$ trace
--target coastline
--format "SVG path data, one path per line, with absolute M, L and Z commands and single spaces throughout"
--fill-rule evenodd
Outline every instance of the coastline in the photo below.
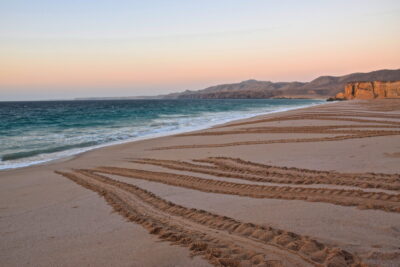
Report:
M 0 165 L 0 171 L 24 168 L 31 166 L 46 164 L 49 164 L 68 159 L 70 159 L 78 155 L 94 150 L 100 149 L 106 147 L 134 142 L 179 134 L 186 133 L 194 131 L 205 130 L 209 128 L 215 127 L 219 125 L 237 121 L 270 114 L 278 113 L 305 108 L 327 104 L 326 101 L 318 104 L 312 104 L 295 107 L 283 108 L 279 108 L 275 110 L 263 113 L 256 112 L 249 115 L 243 115 L 239 118 L 237 118 L 226 120 L 210 123 L 196 127 L 190 127 L 182 129 L 165 132 L 149 134 L 145 136 L 141 136 L 133 138 L 129 138 L 125 140 L 115 141 L 107 143 L 100 144 L 93 146 L 61 151 L 60 152 L 43 154 L 44 155 L 55 154 L 54 156 L 46 159 L 27 162 L 16 163 L 12 163 L 12 166 L 5 167 Z M 320 100 L 318 99 L 309 99 L 312 100 Z
M 301 176 L 308 174 L 308 170 L 347 173 L 375 173 L 400 174 L 400 136 L 395 134 L 385 135 L 384 131 L 400 130 L 397 126 L 389 129 L 379 128 L 380 122 L 399 122 L 400 110 L 381 111 L 389 106 L 392 100 L 382 101 L 377 100 L 331 103 L 281 112 L 266 114 L 216 125 L 210 128 L 109 146 L 92 150 L 64 159 L 27 167 L 0 171 L 0 227 L 4 240 L 1 244 L 0 260 L 9 266 L 34 265 L 50 266 L 55 265 L 72 266 L 78 264 L 96 265 L 141 266 L 171 265 L 180 266 L 209 266 L 210 262 L 200 256 L 191 259 L 189 249 L 166 242 L 160 242 L 156 235 L 150 235 L 140 224 L 129 222 L 117 213 L 111 213 L 113 208 L 95 193 L 53 172 L 55 171 L 70 172 L 75 169 L 90 169 L 108 165 L 117 168 L 136 168 L 142 170 L 193 176 L 221 181 L 255 185 L 260 182 L 217 176 L 186 169 L 171 169 L 164 166 L 131 161 L 146 158 L 176 161 L 190 161 L 216 157 L 239 158 L 245 161 L 270 165 L 282 172 L 278 167 L 299 168 Z M 371 208 L 360 209 L 355 206 L 330 203 L 319 200 L 313 202 L 297 199 L 255 198 L 250 195 L 225 194 L 142 179 L 138 180 L 113 174 L 108 174 L 114 179 L 137 186 L 165 199 L 186 207 L 200 209 L 239 220 L 294 232 L 302 236 L 307 235 L 325 244 L 348 251 L 364 262 L 386 266 L 400 261 L 400 255 L 397 250 L 400 225 L 400 213 Z M 358 125 L 352 134 L 362 125 L 368 131 L 367 122 L 355 121 L 369 119 L 374 131 L 382 135 L 371 136 L 365 135 L 350 139 L 334 139 L 338 134 L 319 129 L 328 125 Z M 325 185 L 317 184 L 313 187 L 329 189 L 334 188 L 363 190 L 353 185 Z M 316 119 L 312 116 L 325 113 L 332 117 L 348 118 L 354 121 Z M 384 193 L 387 188 L 376 187 L 374 191 Z M 290 116 L 298 117 L 291 120 L 279 119 Z M 280 132 L 268 127 L 280 127 Z M 303 127 L 297 132 L 292 127 Z M 339 117 L 344 113 L 348 117 Z

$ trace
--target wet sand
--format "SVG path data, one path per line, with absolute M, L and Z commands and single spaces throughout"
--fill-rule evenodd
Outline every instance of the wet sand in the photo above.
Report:
M 185 266 L 362 266 L 366 265 L 399 266 L 400 259 L 400 100 L 384 100 L 343 102 L 261 116 L 217 126 L 206 130 L 106 147 L 53 163 L 0 172 L 0 262 L 5 266 Z

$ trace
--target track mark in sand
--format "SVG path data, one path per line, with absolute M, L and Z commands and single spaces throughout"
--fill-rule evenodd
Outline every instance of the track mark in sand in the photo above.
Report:
M 387 119 L 387 118 L 394 119 L 400 119 L 400 116 L 385 114 L 381 114 L 369 115 L 360 113 L 360 115 L 352 113 L 318 113 L 302 113 L 294 115 L 276 116 L 278 117 L 260 119 L 228 124 L 216 128 L 221 128 L 237 126 L 247 125 L 259 123 L 276 122 L 280 121 L 303 120 L 315 120 L 338 121 L 354 122 L 363 123 L 370 123 L 391 125 L 400 126 L 400 121 L 377 120 L 375 118 Z M 369 117 L 374 119 L 365 119 Z M 362 118 L 356 118 L 360 116 Z
M 399 111 L 400 109 L 399 99 L 375 99 L 371 101 L 367 101 L 358 103 L 360 106 L 365 107 L 371 110 L 376 111 L 386 112 L 389 111 Z
M 399 126 L 400 128 L 400 121 L 386 120 L 387 119 L 400 119 L 400 115 L 392 114 L 385 114 L 362 112 L 357 113 L 351 112 L 333 113 L 325 112 L 315 113 L 305 112 L 294 115 L 287 115 L 228 124 L 217 127 L 214 129 L 223 129 L 227 127 L 233 127 L 258 124 L 261 123 L 302 120 L 338 121 L 343 122 L 352 122 L 363 123 L 358 125 L 350 125 L 304 126 L 279 127 L 275 126 L 265 127 L 254 127 L 225 130 L 217 130 L 177 135 L 176 137 L 193 136 L 204 136 L 242 134 L 278 133 L 329 134 L 334 134 L 335 136 L 308 138 L 290 138 L 270 140 L 256 140 L 215 144 L 183 145 L 160 147 L 153 148 L 152 150 L 187 149 L 237 146 L 250 145 L 290 143 L 337 141 L 385 136 L 395 136 L 400 135 Z
M 148 230 L 150 234 L 157 235 L 160 239 L 168 241 L 174 244 L 188 247 L 194 255 L 201 255 L 211 263 L 217 266 L 307 266 L 311 265 L 318 266 L 366 266 L 358 257 L 337 247 L 330 247 L 310 238 L 282 230 L 249 223 L 244 223 L 231 218 L 210 213 L 202 210 L 190 209 L 167 201 L 150 192 L 128 183 L 121 182 L 102 175 L 97 174 L 87 170 L 77 170 L 73 172 L 56 172 L 84 187 L 100 194 L 118 212 L 129 220 L 138 223 Z
M 362 209 L 377 209 L 392 212 L 400 212 L 400 194 L 389 194 L 381 192 L 365 192 L 361 190 L 327 189 L 329 188 L 308 188 L 300 187 L 278 186 L 244 184 L 201 178 L 194 176 L 184 175 L 162 172 L 158 172 L 127 168 L 109 167 L 99 167 L 86 171 L 94 173 L 99 173 L 116 175 L 166 184 L 205 192 L 227 194 L 257 198 L 264 198 L 294 200 L 302 200 L 312 202 L 322 202 L 345 206 L 355 206 Z
M 247 141 L 235 142 L 215 144 L 188 145 L 178 145 L 174 146 L 158 147 L 150 150 L 161 150 L 182 149 L 208 148 L 225 147 L 235 146 L 252 145 L 264 145 L 269 144 L 292 143 L 297 143 L 316 142 L 337 141 L 341 141 L 345 140 L 366 138 L 370 137 L 374 137 L 389 136 L 398 135 L 398 133 L 393 133 L 389 132 L 382 133 L 384 132 L 374 133 L 365 133 L 350 135 L 342 135 L 331 137 L 307 138 L 280 139 L 274 140 Z
M 400 158 L 400 152 L 395 152 L 393 153 L 385 153 L 383 154 L 387 157 L 396 158 Z
M 342 173 L 330 171 L 320 171 L 305 169 L 274 166 L 256 163 L 236 158 L 220 157 L 211 157 L 206 159 L 196 160 L 192 160 L 195 162 L 208 164 L 199 164 L 182 161 L 172 160 L 148 159 L 138 159 L 131 162 L 154 165 L 170 169 L 189 172 L 207 174 L 219 177 L 232 178 L 246 180 L 256 182 L 263 182 L 285 184 L 326 184 L 364 188 L 376 188 L 390 190 L 400 190 L 400 174 L 362 173 Z
M 371 130 L 359 130 L 365 128 L 375 128 L 396 129 L 400 129 L 400 126 L 383 125 L 329 125 L 325 126 L 304 126 L 272 127 L 261 127 L 241 128 L 236 130 L 214 131 L 180 134 L 174 137 L 199 136 L 218 136 L 223 135 L 246 134 L 273 133 L 296 133 L 319 134 L 372 134 L 389 133 L 394 135 L 396 134 L 400 134 L 400 131 L 393 131 Z M 342 130 L 345 129 L 350 129 L 351 130 Z

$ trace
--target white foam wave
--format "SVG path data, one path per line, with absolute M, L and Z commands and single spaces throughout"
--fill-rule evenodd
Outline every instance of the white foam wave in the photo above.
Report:
M 223 112 L 206 112 L 193 116 L 181 115 L 183 116 L 171 115 L 164 115 L 159 119 L 153 120 L 147 125 L 139 127 L 127 127 L 123 130 L 116 128 L 114 134 L 118 137 L 116 141 L 113 137 L 113 133 L 109 133 L 109 142 L 89 147 L 80 148 L 76 148 L 59 152 L 38 155 L 31 157 L 14 160 L 4 161 L 0 161 L 0 170 L 12 169 L 31 166 L 32 165 L 47 163 L 52 161 L 70 157 L 82 153 L 99 148 L 124 143 L 148 139 L 164 136 L 205 129 L 216 125 L 225 123 L 240 119 L 244 119 L 260 115 L 287 111 L 297 109 L 324 104 L 323 102 L 318 102 L 309 104 L 301 105 L 269 106 L 265 108 L 259 108 L 251 110 L 247 110 Z

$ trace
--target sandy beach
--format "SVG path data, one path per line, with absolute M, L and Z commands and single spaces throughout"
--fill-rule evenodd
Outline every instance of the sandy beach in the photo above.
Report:
M 343 101 L 307 108 L 265 115 L 216 126 L 205 130 L 105 147 L 56 162 L 0 172 L 0 266 L 291 266 L 400 266 L 400 100 L 385 99 L 368 101 Z

